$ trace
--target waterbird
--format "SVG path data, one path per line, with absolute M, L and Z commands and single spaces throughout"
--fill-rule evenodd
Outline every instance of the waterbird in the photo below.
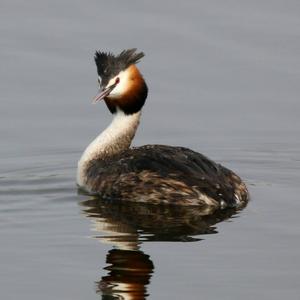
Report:
M 98 75 L 99 92 L 94 99 L 94 103 L 104 100 L 113 117 L 111 124 L 90 143 L 83 153 L 78 163 L 77 176 L 77 184 L 81 190 L 111 201 L 127 201 L 166 205 L 198 206 L 205 214 L 209 214 L 219 209 L 243 207 L 249 199 L 249 194 L 245 183 L 232 171 L 201 154 L 187 148 L 164 145 L 146 145 L 138 147 L 130 147 L 140 121 L 142 109 L 148 94 L 148 88 L 143 76 L 137 67 L 137 63 L 144 57 L 144 53 L 134 48 L 123 51 L 116 55 L 110 52 L 96 51 L 94 57 Z

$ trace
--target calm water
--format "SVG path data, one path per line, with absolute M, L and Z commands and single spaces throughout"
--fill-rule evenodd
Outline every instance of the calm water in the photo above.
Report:
M 300 258 L 300 203 L 299 198 L 300 184 L 300 5 L 298 1 L 185 1 L 181 3 L 152 1 L 31 1 L 1 0 L 0 5 L 0 88 L 1 92 L 0 125 L 0 214 L 0 266 L 1 299 L 119 299 L 117 295 L 131 299 L 168 299 L 295 299 L 299 298 Z M 147 54 L 140 67 L 149 85 L 150 93 L 135 144 L 156 143 L 187 146 L 201 152 L 233 169 L 244 178 L 250 189 L 252 200 L 243 211 L 232 216 L 233 212 L 204 218 L 195 211 L 188 209 L 181 211 L 146 206 L 118 205 L 103 203 L 77 193 L 75 183 L 76 163 L 84 148 L 111 120 L 105 105 L 90 105 L 97 88 L 93 54 L 95 49 L 117 51 L 136 46 Z

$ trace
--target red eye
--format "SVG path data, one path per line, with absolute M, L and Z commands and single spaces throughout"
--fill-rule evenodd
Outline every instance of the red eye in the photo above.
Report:
M 117 77 L 115 81 L 115 84 L 118 84 L 120 81 L 119 77 Z

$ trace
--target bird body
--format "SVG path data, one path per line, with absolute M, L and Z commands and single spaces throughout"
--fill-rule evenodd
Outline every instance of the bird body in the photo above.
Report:
M 77 182 L 80 187 L 91 194 L 100 196 L 104 199 L 119 201 L 129 201 L 158 204 L 163 204 L 199 206 L 208 214 L 218 209 L 229 207 L 243 207 L 248 200 L 249 195 L 245 184 L 236 174 L 221 165 L 214 162 L 203 155 L 183 147 L 175 147 L 163 145 L 147 145 L 135 148 L 129 148 L 138 127 L 141 115 L 141 109 L 145 102 L 148 91 L 147 86 L 141 74 L 135 65 L 139 59 L 143 57 L 143 53 L 136 53 L 135 48 L 121 52 L 117 57 L 110 53 L 96 52 L 95 57 L 99 78 L 100 92 L 95 98 L 96 102 L 104 99 L 108 108 L 114 116 L 112 123 L 87 147 L 78 163 Z

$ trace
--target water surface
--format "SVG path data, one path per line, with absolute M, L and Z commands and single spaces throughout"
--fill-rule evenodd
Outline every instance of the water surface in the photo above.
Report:
M 0 154 L 0 264 L 1 299 L 104 299 L 109 294 L 129 297 L 131 286 L 137 299 L 219 299 L 296 299 L 299 294 L 300 261 L 299 257 L 300 237 L 299 229 L 300 135 L 299 101 L 300 89 L 300 4 L 296 1 L 187 1 L 174 5 L 174 1 L 88 1 L 5 1 L 0 2 L 0 85 L 1 89 L 0 130 L 1 141 Z M 104 105 L 90 105 L 97 88 L 93 54 L 96 49 L 119 51 L 130 46 L 145 51 L 146 56 L 139 65 L 148 83 L 150 91 L 141 126 L 133 144 L 160 143 L 186 146 L 203 153 L 234 170 L 244 178 L 249 188 L 252 199 L 248 206 L 241 212 L 204 220 L 194 212 L 162 211 L 147 207 L 121 207 L 95 201 L 87 196 L 78 195 L 75 184 L 76 164 L 84 148 L 110 121 L 110 115 Z M 119 277 L 120 290 L 111 289 L 109 283 Z

